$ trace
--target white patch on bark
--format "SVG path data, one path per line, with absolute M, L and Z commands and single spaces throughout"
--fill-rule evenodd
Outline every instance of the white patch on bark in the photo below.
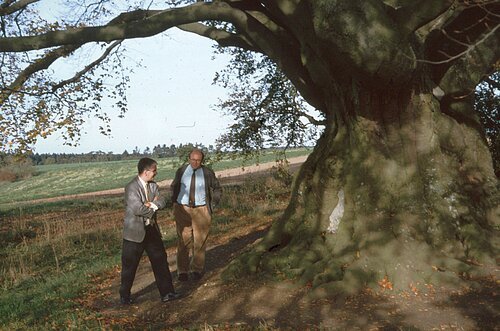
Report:
M 458 230 L 461 230 L 461 227 L 459 219 L 459 212 L 456 206 L 458 202 L 458 200 L 455 194 L 451 194 L 450 196 L 444 198 L 447 203 L 448 201 L 449 206 L 448 206 L 450 214 L 453 217 L 454 223 Z
M 338 202 L 336 206 L 332 212 L 329 218 L 330 223 L 327 229 L 328 234 L 329 233 L 336 233 L 340 223 L 341 218 L 343 217 L 344 211 L 344 192 L 342 188 L 338 193 Z
M 435 97 L 439 100 L 441 100 L 445 94 L 445 92 L 438 86 L 436 86 L 433 90 L 432 92 Z

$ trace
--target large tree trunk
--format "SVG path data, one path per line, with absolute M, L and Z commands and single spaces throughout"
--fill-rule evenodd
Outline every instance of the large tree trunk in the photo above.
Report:
M 367 286 L 375 288 L 378 284 L 399 289 L 428 284 L 460 285 L 462 279 L 477 276 L 483 271 L 481 265 L 494 263 L 498 248 L 499 203 L 497 181 L 493 171 L 491 157 L 480 132 L 466 123 L 460 123 L 440 111 L 440 104 L 431 94 L 411 92 L 394 94 L 370 90 L 356 94 L 364 97 L 345 103 L 351 116 L 350 124 L 337 126 L 331 118 L 323 135 L 299 174 L 288 209 L 260 244 L 232 264 L 225 275 L 245 272 L 275 271 L 299 278 L 320 291 L 353 293 Z

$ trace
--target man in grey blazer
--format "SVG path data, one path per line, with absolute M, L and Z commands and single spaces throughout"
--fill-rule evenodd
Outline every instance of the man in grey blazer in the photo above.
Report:
M 131 290 L 139 262 L 144 251 L 146 251 L 151 264 L 162 303 L 179 298 L 179 294 L 175 292 L 165 250 L 158 225 L 156 221 L 156 211 L 165 207 L 165 200 L 160 196 L 158 185 L 153 180 L 157 172 L 157 162 L 149 158 L 141 158 L 138 163 L 138 175 L 125 187 L 125 212 L 123 233 L 122 262 L 120 293 L 120 303 L 125 304 L 132 304 Z

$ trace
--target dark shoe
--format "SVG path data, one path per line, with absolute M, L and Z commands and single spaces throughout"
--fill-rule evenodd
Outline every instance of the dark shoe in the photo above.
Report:
M 175 292 L 173 292 L 166 294 L 167 295 L 161 297 L 161 301 L 163 302 L 167 302 L 175 300 L 179 298 L 180 298 L 180 294 Z
M 203 276 L 202 273 L 196 272 L 192 272 L 191 274 L 191 278 L 195 281 L 199 281 Z
M 178 280 L 182 282 L 188 281 L 188 274 L 186 273 L 180 273 L 178 276 Z
M 121 297 L 120 297 L 120 304 L 125 305 L 130 305 L 134 302 L 133 301 L 131 298 Z

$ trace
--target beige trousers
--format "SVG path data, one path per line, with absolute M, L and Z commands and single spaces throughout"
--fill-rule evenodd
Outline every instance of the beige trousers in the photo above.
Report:
M 193 208 L 175 203 L 174 206 L 174 214 L 178 238 L 177 253 L 177 273 L 197 272 L 202 273 L 204 269 L 205 261 L 205 255 L 207 242 L 211 221 L 211 217 L 207 206 Z M 189 258 L 190 249 L 192 257 L 190 262 Z

